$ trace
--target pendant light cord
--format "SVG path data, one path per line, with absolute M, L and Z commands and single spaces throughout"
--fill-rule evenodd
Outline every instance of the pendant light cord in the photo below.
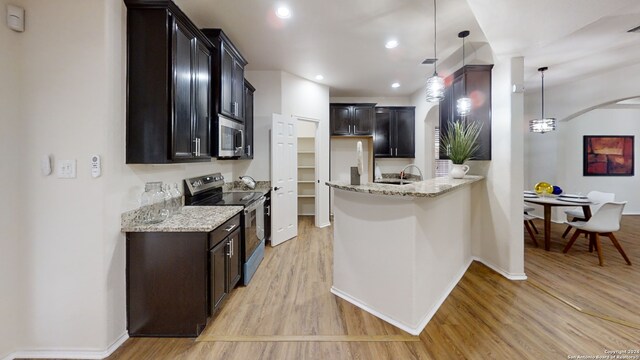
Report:
M 437 13 L 436 0 L 433 1 L 434 7 L 434 14 L 433 18 L 434 26 L 434 59 L 435 57 L 434 66 L 434 75 L 437 75 L 437 24 L 436 17 Z
M 465 74 L 466 73 L 464 68 L 465 66 L 465 40 L 466 36 L 465 36 L 461 39 L 463 39 L 463 46 L 462 51 L 463 49 L 463 65 L 462 63 L 463 74 Z M 467 97 L 466 76 L 464 78 L 464 97 Z
M 542 85 L 541 88 L 542 106 L 542 119 L 545 119 L 544 114 L 544 71 L 545 70 L 541 71 L 541 80 L 542 78 L 541 85 Z

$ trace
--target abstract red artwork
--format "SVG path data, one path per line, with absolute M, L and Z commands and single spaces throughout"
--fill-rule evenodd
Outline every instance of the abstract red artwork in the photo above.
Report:
M 634 176 L 634 136 L 595 135 L 584 135 L 583 176 Z

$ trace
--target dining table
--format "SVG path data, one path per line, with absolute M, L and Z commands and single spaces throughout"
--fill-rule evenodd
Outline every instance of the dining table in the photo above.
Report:
M 594 205 L 596 203 L 589 201 L 573 201 L 551 195 L 545 196 L 529 197 L 525 195 L 524 201 L 533 204 L 542 205 L 544 210 L 544 240 L 545 250 L 549 251 L 550 247 L 551 207 L 574 207 L 581 206 L 585 217 L 585 221 L 592 217 L 590 205 Z

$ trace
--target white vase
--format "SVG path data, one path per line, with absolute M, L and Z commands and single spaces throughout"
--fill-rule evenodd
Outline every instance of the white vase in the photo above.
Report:
M 451 178 L 457 179 L 461 179 L 466 175 L 469 170 L 469 166 L 468 165 L 458 164 L 452 164 L 449 174 Z

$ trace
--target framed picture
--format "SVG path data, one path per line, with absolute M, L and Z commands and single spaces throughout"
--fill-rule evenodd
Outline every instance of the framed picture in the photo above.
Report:
M 585 135 L 583 139 L 583 176 L 634 176 L 634 136 L 600 135 Z

